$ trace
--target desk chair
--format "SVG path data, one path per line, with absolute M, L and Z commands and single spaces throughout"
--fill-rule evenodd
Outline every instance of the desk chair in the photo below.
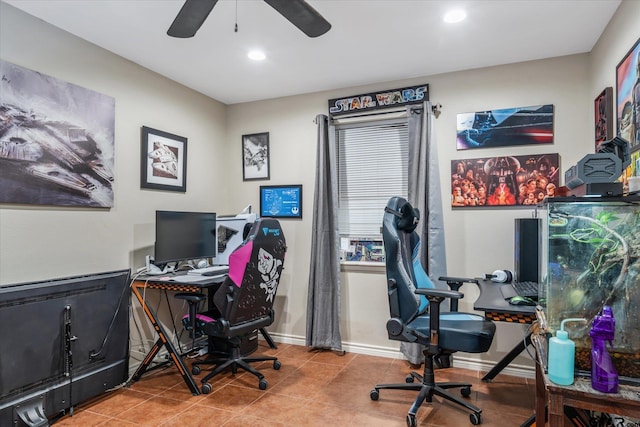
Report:
M 277 370 L 282 366 L 276 357 L 242 357 L 241 352 L 241 343 L 258 330 L 272 324 L 274 319 L 273 303 L 282 272 L 286 247 L 285 237 L 278 221 L 274 219 L 262 218 L 255 222 L 245 240 L 229 257 L 229 275 L 214 295 L 213 302 L 217 309 L 207 314 L 212 320 L 204 324 L 203 328 L 206 334 L 216 339 L 225 340 L 230 350 L 229 354 L 218 356 L 212 354 L 204 361 L 192 363 L 192 371 L 194 375 L 200 374 L 200 364 L 215 364 L 214 369 L 202 379 L 202 393 L 207 394 L 212 390 L 208 380 L 229 367 L 234 375 L 239 367 L 258 377 L 260 390 L 266 389 L 268 384 L 263 374 L 248 364 L 254 362 L 273 361 L 273 368 Z
M 415 230 L 420 214 L 403 198 L 393 197 L 388 202 L 383 219 L 383 239 L 386 256 L 386 270 L 388 282 L 388 294 L 391 318 L 387 322 L 388 337 L 392 340 L 417 343 L 425 346 L 424 354 L 425 358 L 423 375 L 412 371 L 402 384 L 378 384 L 370 391 L 370 398 L 375 401 L 379 399 L 379 389 L 415 390 L 419 393 L 408 413 L 406 420 L 409 427 L 417 427 L 416 412 L 424 402 L 431 402 L 434 394 L 470 410 L 470 420 L 473 425 L 481 424 L 481 409 L 446 391 L 451 388 L 459 388 L 463 397 L 470 396 L 471 383 L 436 383 L 434 376 L 434 360 L 458 351 L 474 353 L 486 352 L 491 345 L 496 326 L 482 316 L 457 312 L 457 300 L 464 296 L 456 290 L 437 289 L 425 273 L 417 257 L 420 240 Z M 465 282 L 477 282 L 473 279 L 442 277 L 439 279 L 458 288 Z M 451 312 L 440 312 L 440 303 L 447 298 L 451 299 Z M 421 383 L 414 384 L 415 379 Z

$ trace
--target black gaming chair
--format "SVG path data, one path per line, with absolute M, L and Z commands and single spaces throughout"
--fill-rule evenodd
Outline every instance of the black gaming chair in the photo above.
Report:
M 251 335 L 255 335 L 257 330 L 272 325 L 274 318 L 273 303 L 282 272 L 286 247 L 285 237 L 278 221 L 274 219 L 263 218 L 255 222 L 243 243 L 230 255 L 228 276 L 214 295 L 213 299 L 216 309 L 196 316 L 200 319 L 207 319 L 202 328 L 206 334 L 217 340 L 224 340 L 228 345 L 229 352 L 218 355 L 211 351 L 209 359 L 191 364 L 194 376 L 200 373 L 200 364 L 215 364 L 214 369 L 202 379 L 202 391 L 205 395 L 211 391 L 209 379 L 229 368 L 234 375 L 239 367 L 258 377 L 260 390 L 266 389 L 268 384 L 263 374 L 248 364 L 253 362 L 273 361 L 273 368 L 277 370 L 281 365 L 276 357 L 242 357 L 241 345 Z
M 423 375 L 411 371 L 402 384 L 377 384 L 370 393 L 370 399 L 379 400 L 379 389 L 397 389 L 418 391 L 418 395 L 407 415 L 407 426 L 413 427 L 417 426 L 416 413 L 423 402 L 431 402 L 434 394 L 469 409 L 471 424 L 481 424 L 481 409 L 454 395 L 448 393 L 446 389 L 459 387 L 463 397 L 470 396 L 471 383 L 436 383 L 434 377 L 434 362 L 457 351 L 473 353 L 485 352 L 491 347 L 496 325 L 479 315 L 457 312 L 458 299 L 464 297 L 458 290 L 463 283 L 478 283 L 475 279 L 440 277 L 441 281 L 447 282 L 451 290 L 436 288 L 425 273 L 417 256 L 420 240 L 414 231 L 419 219 L 419 213 L 402 197 L 393 197 L 388 201 L 383 220 L 383 238 L 386 255 L 386 267 L 391 318 L 387 322 L 388 339 L 426 345 L 424 352 L 425 360 Z M 440 312 L 440 303 L 447 298 L 451 300 L 450 312 Z M 415 379 L 420 383 L 414 384 Z

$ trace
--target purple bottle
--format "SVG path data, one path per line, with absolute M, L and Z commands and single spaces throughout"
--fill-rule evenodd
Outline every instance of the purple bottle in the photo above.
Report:
M 612 310 L 610 306 L 604 306 L 601 315 L 596 315 L 594 319 L 590 334 L 592 341 L 591 360 L 592 358 L 591 378 L 592 388 L 603 393 L 616 393 L 618 386 L 618 376 L 610 356 L 606 347 L 607 340 L 612 347 L 615 331 L 615 321 Z

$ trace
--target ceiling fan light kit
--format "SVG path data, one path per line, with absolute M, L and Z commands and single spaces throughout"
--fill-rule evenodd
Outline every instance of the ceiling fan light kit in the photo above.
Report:
M 305 0 L 263 0 L 309 37 L 317 37 L 326 33 L 331 28 L 331 24 L 327 21 L 312 7 Z M 168 36 L 180 38 L 192 38 L 202 25 L 216 4 L 218 0 L 186 0 L 167 32 Z

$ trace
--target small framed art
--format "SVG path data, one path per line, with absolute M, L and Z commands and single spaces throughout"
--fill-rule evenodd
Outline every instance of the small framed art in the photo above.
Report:
M 594 104 L 595 136 L 595 152 L 597 152 L 599 147 L 602 142 L 612 139 L 614 127 L 613 120 L 613 87 L 608 87 L 596 97 Z
M 144 126 L 143 125 L 141 139 L 141 188 L 186 192 L 187 142 L 187 138 Z
M 285 218 L 302 218 L 302 185 L 278 185 L 276 186 L 260 186 L 260 217 Z
M 269 132 L 250 134 L 242 136 L 243 181 L 254 180 L 270 180 L 269 141 Z

